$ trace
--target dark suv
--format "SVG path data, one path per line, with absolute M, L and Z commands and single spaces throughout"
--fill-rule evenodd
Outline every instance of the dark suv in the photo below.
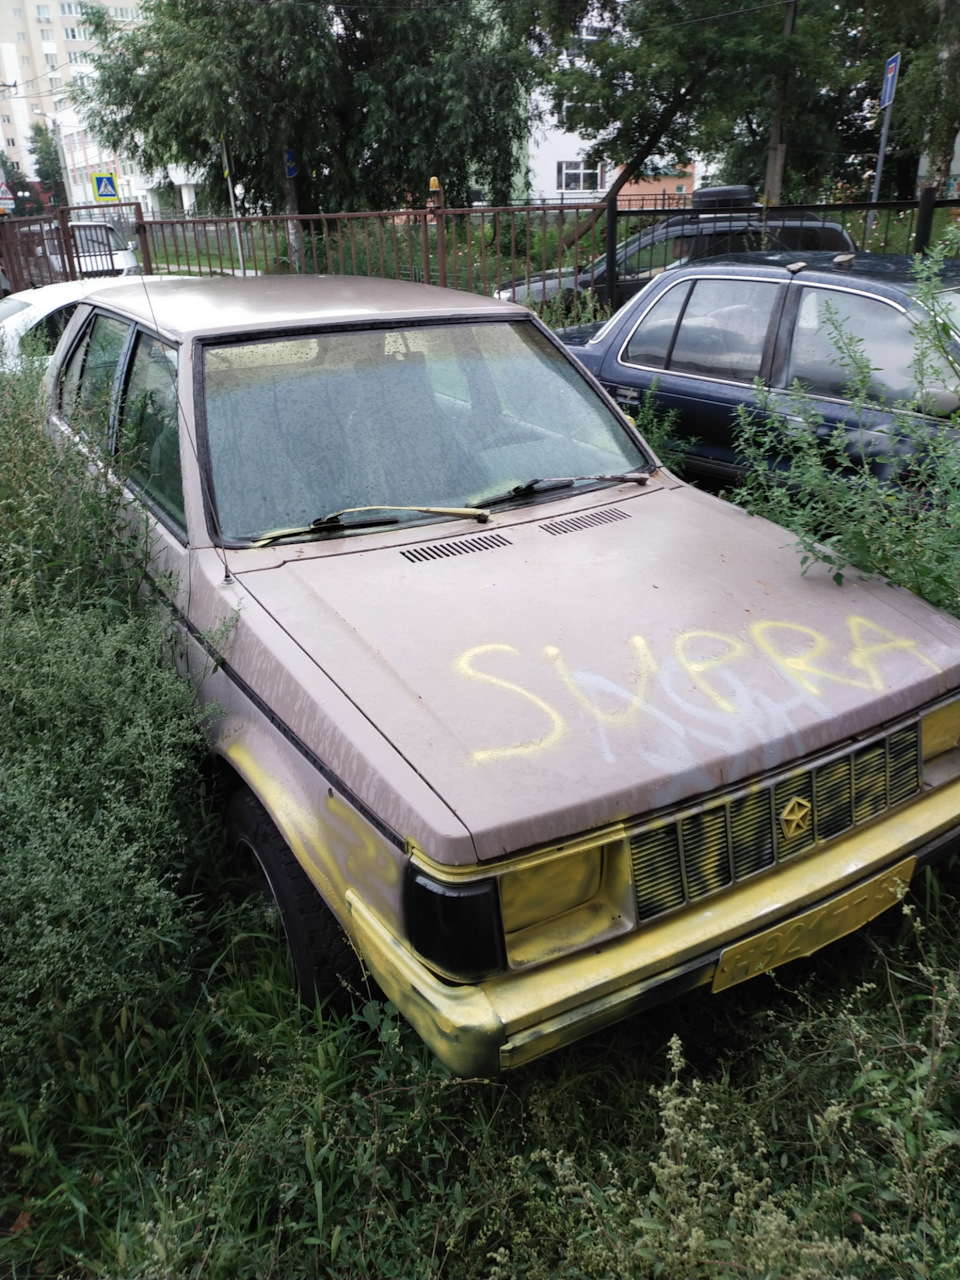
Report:
M 693 193 L 691 209 L 666 218 L 625 240 L 618 248 L 614 303 L 618 308 L 654 276 L 691 261 L 742 252 L 773 250 L 850 252 L 857 246 L 840 223 L 828 222 L 805 209 L 769 217 L 764 207 L 754 202 L 754 190 L 750 185 L 719 188 L 703 188 Z M 540 302 L 558 293 L 570 294 L 593 290 L 605 299 L 607 287 L 607 263 L 605 254 L 574 269 L 517 279 L 501 288 L 495 296 L 507 300 Z

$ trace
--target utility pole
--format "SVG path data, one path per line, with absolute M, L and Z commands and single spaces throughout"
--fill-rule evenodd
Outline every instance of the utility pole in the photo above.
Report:
M 786 147 L 782 140 L 782 119 L 789 73 L 785 57 L 784 66 L 777 88 L 770 136 L 764 188 L 764 200 L 769 205 L 779 205 L 781 201 L 782 183 L 785 164 Z M 792 36 L 796 17 L 796 0 L 786 0 L 782 33 L 785 40 Z

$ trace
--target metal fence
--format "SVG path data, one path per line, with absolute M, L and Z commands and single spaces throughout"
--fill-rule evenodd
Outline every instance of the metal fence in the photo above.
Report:
M 695 217 L 673 197 L 654 208 L 622 207 L 610 211 L 604 202 L 454 209 L 437 206 L 424 209 L 357 213 L 247 217 L 145 217 L 139 204 L 62 209 L 47 218 L 0 219 L 0 254 L 14 289 L 87 275 L 119 274 L 108 252 L 84 253 L 78 241 L 85 221 L 108 219 L 121 237 L 134 243 L 143 272 L 205 275 L 302 273 L 360 275 L 421 281 L 489 295 L 494 293 L 571 312 L 600 300 L 619 303 L 651 276 L 676 263 L 684 252 L 698 252 L 676 220 Z M 843 248 L 847 234 L 857 246 L 880 252 L 912 252 L 917 240 L 919 201 L 701 211 L 711 227 L 709 253 L 756 248 Z M 960 215 L 960 200 L 925 201 L 936 229 Z M 722 245 L 723 218 L 729 219 L 729 245 Z M 787 221 L 794 239 L 784 244 Z
M 103 277 L 121 275 L 125 269 L 121 259 L 125 253 L 130 262 L 138 261 L 143 271 L 151 274 L 153 267 L 140 204 L 131 202 L 119 205 L 63 207 L 48 215 L 0 219 L 0 261 L 13 289 L 18 291 L 82 277 Z

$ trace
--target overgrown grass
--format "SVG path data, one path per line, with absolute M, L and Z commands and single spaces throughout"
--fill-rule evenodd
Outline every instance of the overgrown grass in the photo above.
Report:
M 112 535 L 124 498 L 108 479 L 42 438 L 29 375 L 4 375 L 0 405 L 3 620 L 4 841 L 0 871 L 3 971 L 0 1010 L 0 1271 L 16 1278 L 54 1275 L 124 1277 L 530 1277 L 931 1277 L 958 1276 L 960 1068 L 956 870 L 924 883 L 929 897 L 903 921 L 894 913 L 818 956 L 716 997 L 701 992 L 596 1036 L 501 1081 L 453 1079 L 387 1005 L 367 1004 L 346 1020 L 298 1007 L 275 921 L 253 902 L 235 902 L 218 861 L 218 820 L 204 782 L 202 740 L 191 692 L 164 663 L 165 618 L 136 594 L 146 562 L 137 546 L 119 558 Z

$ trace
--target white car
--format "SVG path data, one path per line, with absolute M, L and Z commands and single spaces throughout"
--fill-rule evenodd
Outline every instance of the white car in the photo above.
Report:
M 93 290 L 100 291 L 129 281 L 120 277 L 114 280 L 82 279 L 47 285 L 10 294 L 0 299 L 0 368 L 12 368 L 17 365 L 24 350 L 29 347 L 36 353 L 52 353 L 78 304 Z

